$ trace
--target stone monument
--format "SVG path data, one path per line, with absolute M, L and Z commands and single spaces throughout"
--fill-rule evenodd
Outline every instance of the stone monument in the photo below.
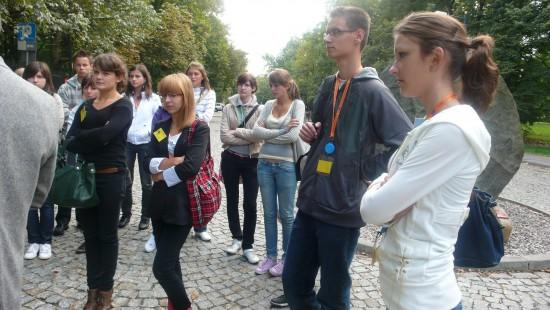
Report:
M 491 158 L 486 168 L 478 178 L 476 186 L 497 198 L 502 191 L 512 178 L 519 168 L 523 157 L 524 149 L 522 130 L 516 104 L 514 99 L 504 80 L 500 76 L 495 99 L 489 109 L 482 117 L 486 127 L 491 135 L 492 141 L 490 156 Z M 381 73 L 380 77 L 392 92 L 395 97 L 412 122 L 418 117 L 424 117 L 425 113 L 421 104 L 416 99 L 405 98 L 400 95 L 399 87 L 394 77 L 389 73 L 388 68 Z

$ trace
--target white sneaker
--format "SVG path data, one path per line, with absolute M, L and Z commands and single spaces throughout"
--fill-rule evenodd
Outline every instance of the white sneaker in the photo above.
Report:
M 236 239 L 233 239 L 232 244 L 224 250 L 229 255 L 234 255 L 240 250 L 242 243 L 242 242 Z
M 49 244 L 40 244 L 39 247 L 39 258 L 45 260 L 51 258 L 52 254 L 51 245 Z
M 196 232 L 196 234 L 195 236 L 203 241 L 207 242 L 211 241 L 212 238 L 208 231 L 206 230 L 207 231 L 200 232 Z
M 38 254 L 39 250 L 39 244 L 35 243 L 31 243 L 33 244 L 30 244 L 27 250 L 24 255 L 24 259 L 28 259 L 28 260 L 36 258 Z
M 259 261 L 259 257 L 255 254 L 253 249 L 248 249 L 243 251 L 243 256 L 247 259 L 248 263 L 256 265 Z
M 156 248 L 156 246 L 155 239 L 153 234 L 152 233 L 150 237 L 148 240 L 145 244 L 144 248 L 147 253 L 153 252 Z

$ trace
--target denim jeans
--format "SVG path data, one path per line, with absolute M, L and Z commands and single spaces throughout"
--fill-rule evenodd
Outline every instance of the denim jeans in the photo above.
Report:
M 349 269 L 354 256 L 359 235 L 359 228 L 350 228 L 337 226 L 319 221 L 299 210 L 294 223 L 291 238 L 286 257 L 283 275 L 283 282 L 284 292 L 291 309 L 350 309 L 350 296 L 351 280 Z M 320 286 L 319 290 L 316 295 L 313 289 L 319 269 L 321 269 Z
M 257 202 L 258 188 L 257 169 L 258 159 L 254 158 L 240 157 L 225 150 L 221 156 L 221 168 L 226 192 L 227 202 L 227 215 L 229 227 L 233 238 L 242 241 L 242 249 L 247 250 L 253 247 L 257 216 Z M 243 214 L 244 212 L 243 228 L 241 229 L 239 214 L 239 178 L 242 177 L 244 197 L 243 200 Z
M 277 258 L 277 243 L 278 237 L 277 220 L 278 216 L 282 225 L 283 247 L 283 252 L 286 253 L 290 238 L 294 216 L 293 210 L 294 206 L 294 201 L 297 184 L 294 163 L 290 162 L 280 162 L 276 163 L 260 159 L 258 163 L 258 181 L 262 198 L 264 213 L 264 220 L 267 257 L 274 259 Z
M 40 209 L 32 208 L 29 209 L 27 227 L 28 236 L 28 240 L 29 244 L 33 243 L 42 244 L 51 244 L 54 225 L 54 206 L 48 197 Z
M 131 143 L 127 143 L 126 152 L 127 163 L 130 175 L 130 182 L 127 182 L 126 193 L 122 207 L 122 214 L 129 216 L 132 214 L 132 186 L 134 178 L 134 165 L 137 157 L 142 192 L 141 207 L 141 218 L 149 218 L 149 210 L 152 188 L 152 178 L 150 173 L 148 167 L 145 167 L 145 154 L 148 148 L 148 144 L 135 145 Z

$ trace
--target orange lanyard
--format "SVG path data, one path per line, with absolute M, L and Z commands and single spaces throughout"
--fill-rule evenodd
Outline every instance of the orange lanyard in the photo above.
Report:
M 333 111 L 332 122 L 331 126 L 330 135 L 331 140 L 335 139 L 334 138 L 336 127 L 339 119 L 340 113 L 345 102 L 349 88 L 351 83 L 351 78 L 347 80 L 341 97 L 339 103 L 337 110 L 335 112 L 337 96 L 341 81 L 338 77 L 334 86 L 333 95 L 333 103 L 332 101 Z
M 432 112 L 427 114 L 426 117 L 426 119 L 431 119 L 435 114 L 439 113 L 446 104 L 451 101 L 456 99 L 457 97 L 455 93 L 452 92 L 446 96 L 436 103 Z

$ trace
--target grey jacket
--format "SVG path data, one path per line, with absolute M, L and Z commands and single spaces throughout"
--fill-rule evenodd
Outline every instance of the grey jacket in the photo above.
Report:
M 220 138 L 223 144 L 222 146 L 224 150 L 232 146 L 241 145 L 249 145 L 249 156 L 257 156 L 263 141 L 254 137 L 252 133 L 252 129 L 264 106 L 259 106 L 246 124 L 244 128 L 237 128 L 239 125 L 236 114 L 236 106 L 239 95 L 237 94 L 228 98 L 229 104 L 225 105 L 222 112 L 222 116 L 220 128 Z M 253 95 L 251 102 L 244 105 L 244 111 L 246 116 L 253 109 L 255 105 L 258 105 L 257 100 L 255 95 Z
M 58 127 L 56 105 L 55 98 L 13 73 L 0 57 L 0 143 L 0 149 L 2 153 L 2 163 L 0 170 L 0 309 L 20 309 L 21 281 L 27 218 L 29 207 L 40 207 L 45 200 L 50 188 L 55 168 L 58 136 Z

